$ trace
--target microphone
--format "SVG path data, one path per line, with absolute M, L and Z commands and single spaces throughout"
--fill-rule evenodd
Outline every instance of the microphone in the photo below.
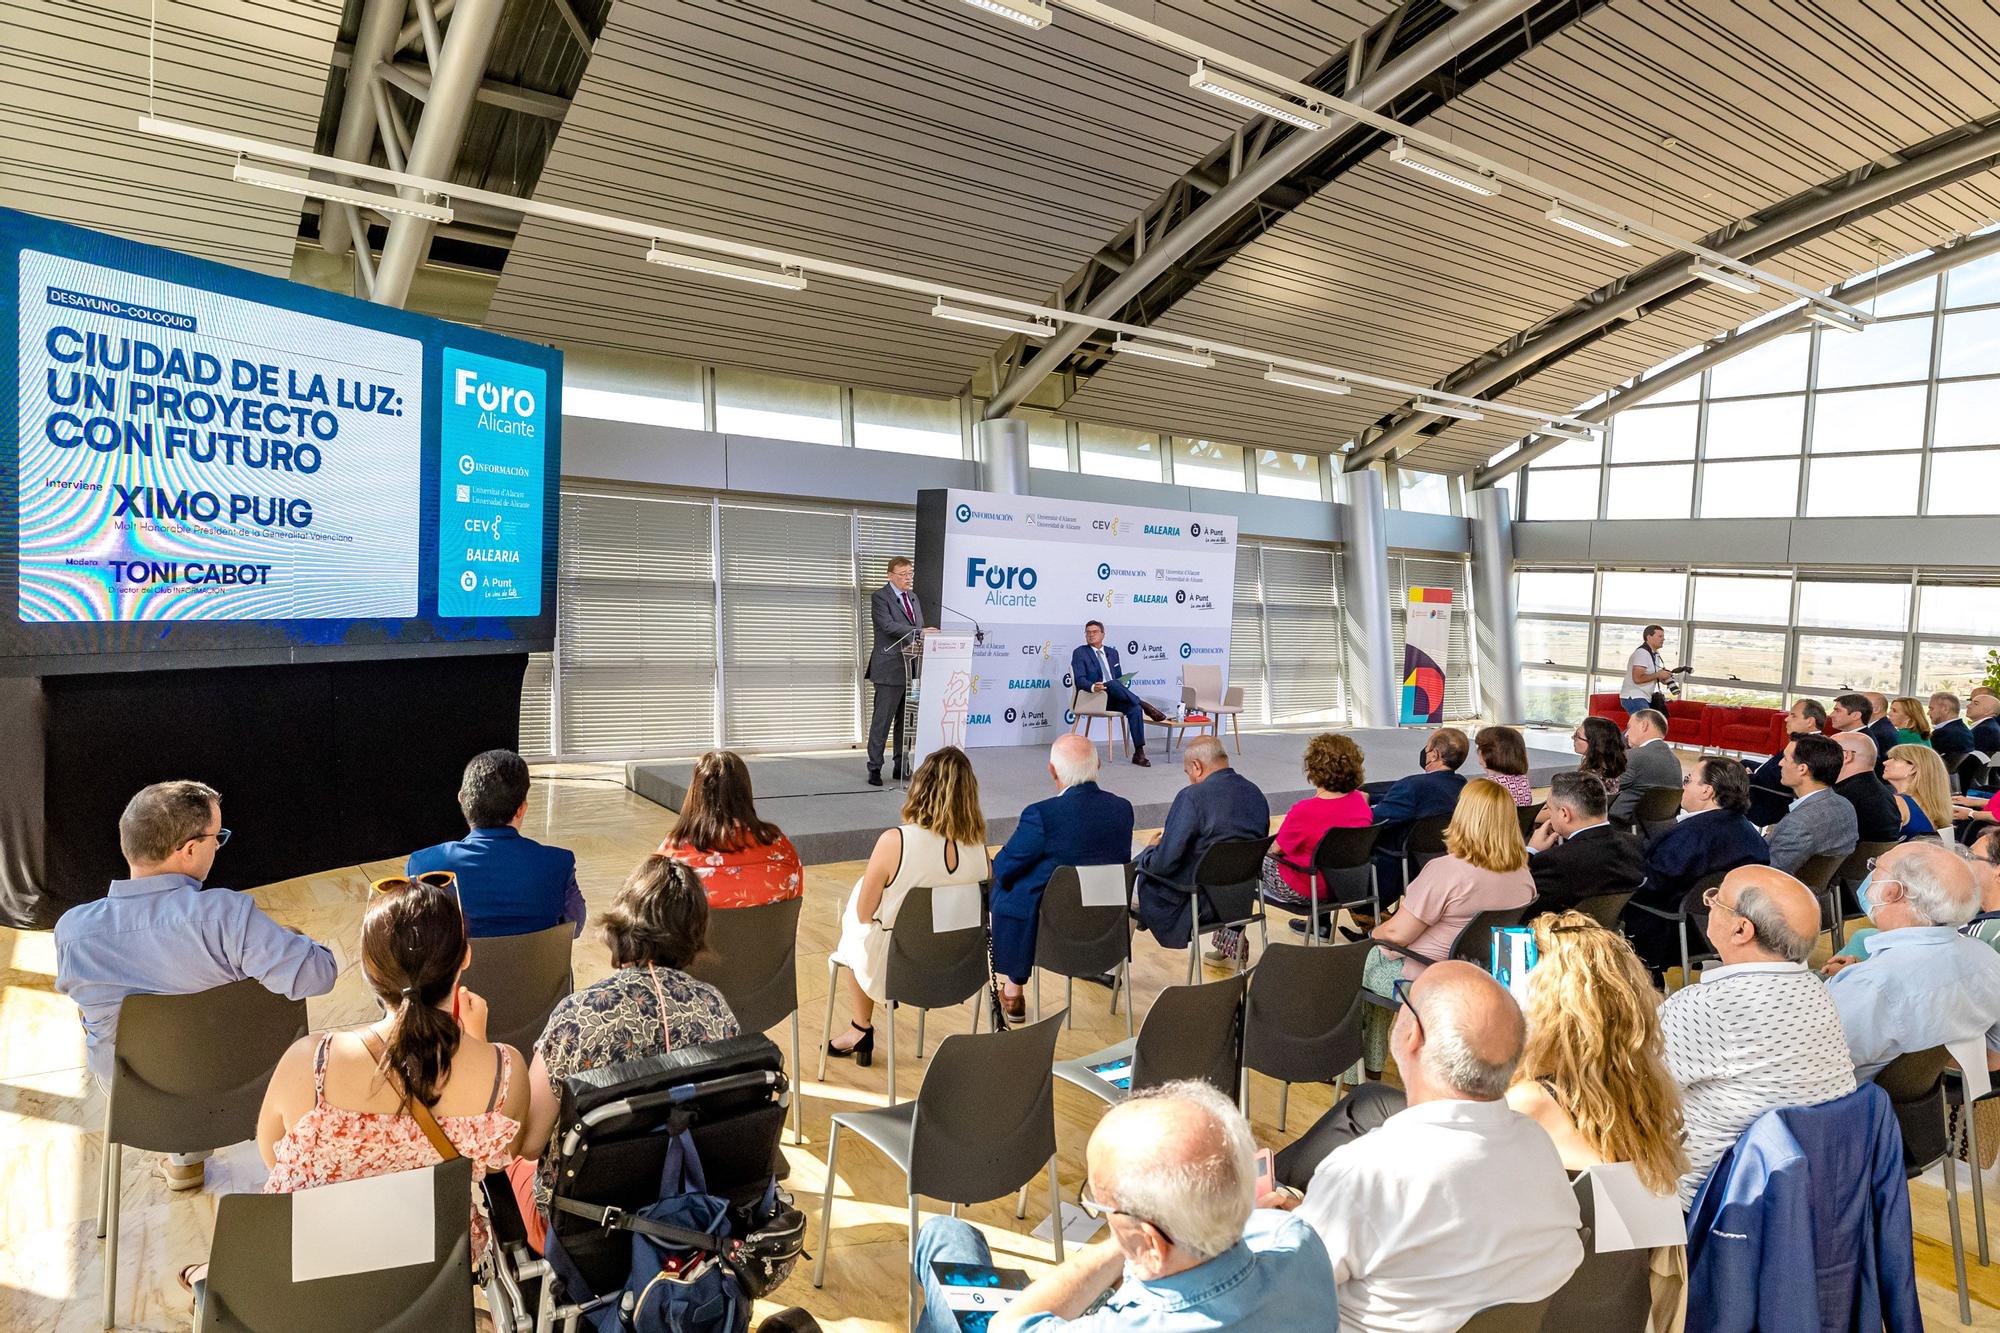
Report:
M 942 609 L 972 622 L 974 626 L 976 645 L 983 645 L 984 637 L 984 631 L 977 619 L 946 604 L 941 603 Z

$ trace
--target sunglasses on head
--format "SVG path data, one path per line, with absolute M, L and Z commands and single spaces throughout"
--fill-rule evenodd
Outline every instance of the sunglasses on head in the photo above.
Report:
M 370 892 L 379 895 L 401 891 L 419 884 L 441 889 L 448 888 L 457 893 L 457 878 L 455 872 L 447 870 L 422 872 L 415 876 L 389 876 L 376 879 L 370 882 Z

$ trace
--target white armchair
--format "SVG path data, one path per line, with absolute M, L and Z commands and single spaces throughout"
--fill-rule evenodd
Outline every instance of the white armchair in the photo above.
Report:
M 1226 717 L 1236 742 L 1236 753 L 1242 754 L 1239 718 L 1242 707 L 1242 688 L 1233 686 L 1224 691 L 1222 684 L 1222 670 L 1220 666 L 1190 664 L 1183 668 L 1181 694 L 1182 702 L 1188 712 L 1203 712 L 1216 720 L 1215 734 L 1219 737 L 1221 720 Z

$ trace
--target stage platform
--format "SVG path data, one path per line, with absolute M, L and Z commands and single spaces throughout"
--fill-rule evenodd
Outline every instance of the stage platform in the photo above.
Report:
M 785 830 L 807 865 L 866 859 L 882 829 L 897 824 L 903 794 L 896 786 L 868 787 L 864 755 L 855 750 L 805 755 L 747 757 L 759 814 Z M 1047 746 L 983 747 L 969 751 L 979 782 L 990 842 L 998 845 L 1011 833 L 1024 806 L 1056 794 L 1047 770 Z M 1275 814 L 1312 793 L 1301 772 L 1302 750 L 1315 731 L 1245 733 L 1240 756 L 1230 741 L 1232 764 L 1265 791 Z M 1186 783 L 1177 752 L 1169 757 L 1163 745 L 1148 745 L 1152 768 L 1136 768 L 1121 756 L 1110 759 L 1100 777 L 1101 786 L 1134 802 L 1137 828 L 1160 827 L 1175 795 Z M 1367 757 L 1366 778 L 1372 782 L 1416 773 L 1426 728 L 1347 729 Z M 641 797 L 678 810 L 690 779 L 693 761 L 632 761 L 625 765 L 626 786 Z M 1567 749 L 1537 748 L 1530 736 L 1530 781 L 1543 787 L 1555 772 L 1574 768 L 1577 758 Z M 1475 753 L 1461 770 L 1468 778 L 1481 773 Z

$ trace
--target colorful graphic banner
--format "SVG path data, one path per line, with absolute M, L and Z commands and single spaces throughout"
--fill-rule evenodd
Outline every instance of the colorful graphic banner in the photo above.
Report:
M 1444 664 L 1447 659 L 1453 594 L 1450 589 L 1411 587 L 1407 590 L 1400 723 L 1438 725 L 1443 721 L 1445 682 Z

